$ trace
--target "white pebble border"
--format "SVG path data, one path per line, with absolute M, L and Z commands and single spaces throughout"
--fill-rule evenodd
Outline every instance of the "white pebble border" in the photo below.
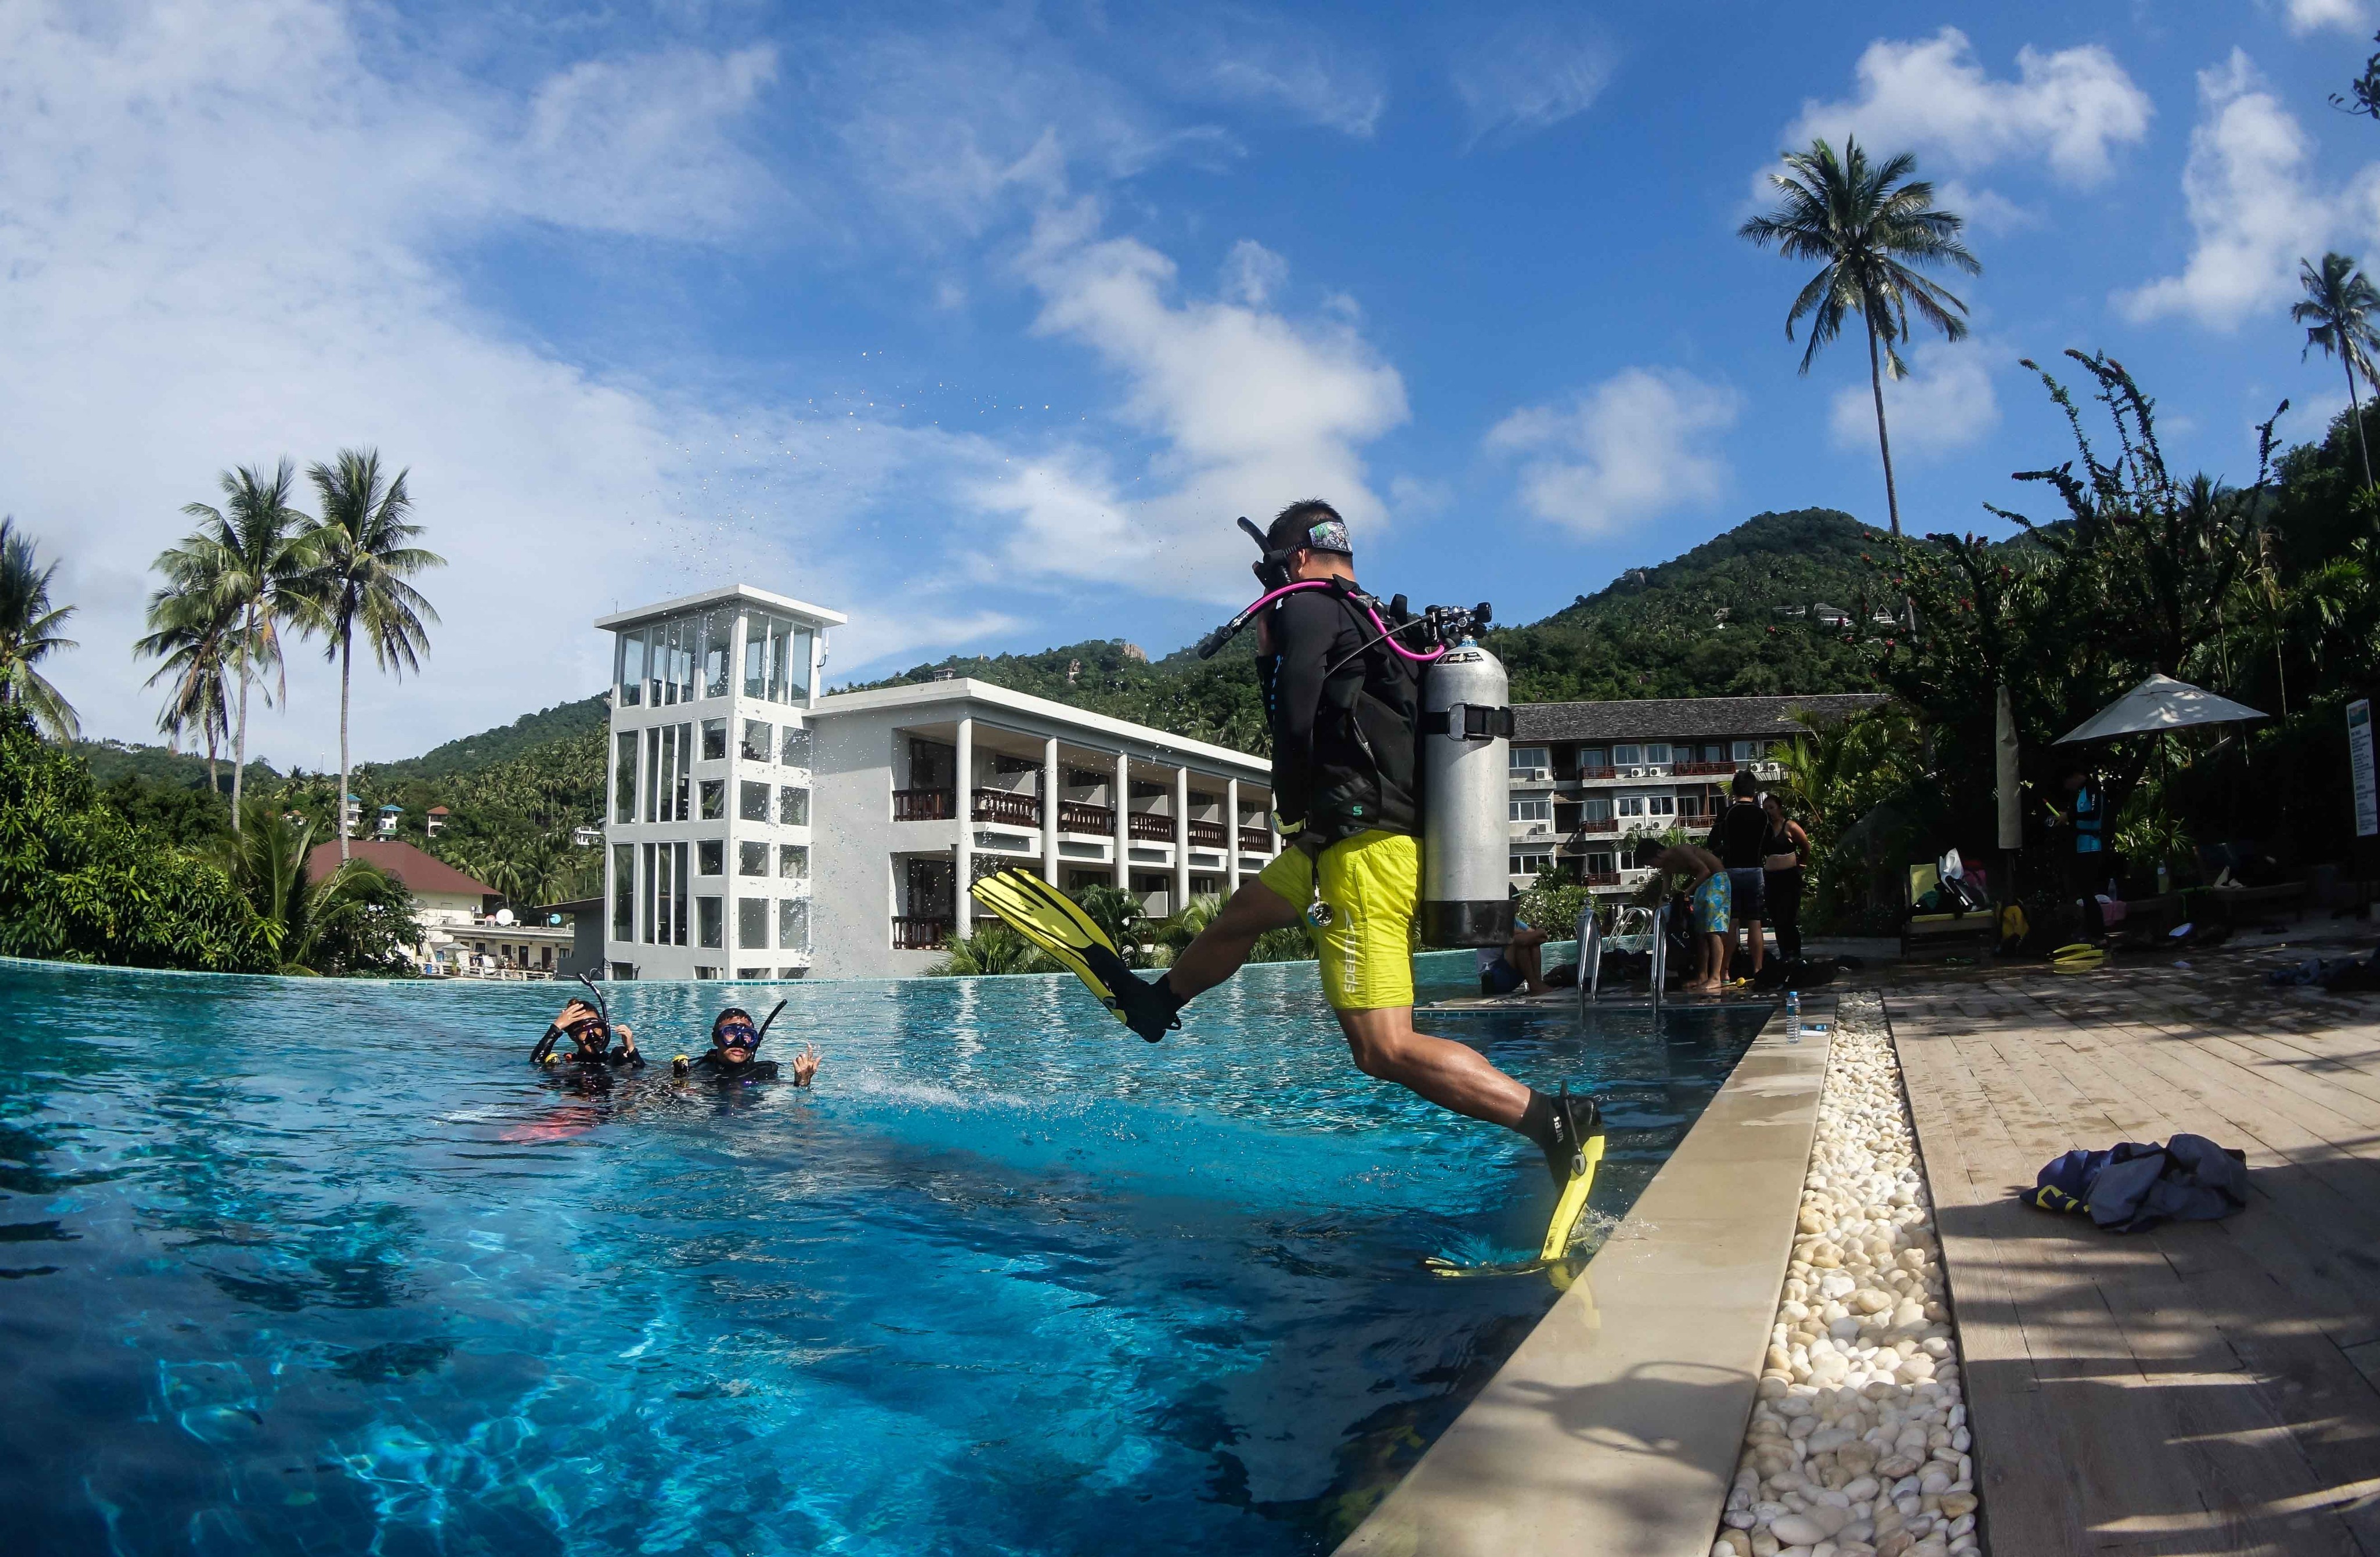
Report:
M 1877 996 L 1845 994 L 1840 1001 L 1792 1254 L 1746 1440 L 1711 1557 L 1976 1557 L 1978 1499 L 1939 1248 L 1895 1057 Z

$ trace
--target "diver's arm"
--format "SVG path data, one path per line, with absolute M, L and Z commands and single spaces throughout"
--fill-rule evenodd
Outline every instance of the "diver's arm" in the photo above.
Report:
M 1284 821 L 1302 821 L 1308 816 L 1312 781 L 1314 738 L 1330 647 L 1337 638 L 1342 611 L 1327 591 L 1308 591 L 1287 598 L 1276 607 L 1270 635 L 1278 650 L 1274 675 L 1275 809 Z

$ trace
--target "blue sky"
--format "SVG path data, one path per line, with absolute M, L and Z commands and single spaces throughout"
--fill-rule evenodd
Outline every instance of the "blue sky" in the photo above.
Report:
M 1781 323 L 1804 271 L 1734 237 L 1777 152 L 1823 131 L 1912 152 L 1971 224 L 1973 342 L 1920 342 L 1888 399 L 1908 527 L 2000 530 L 1982 504 L 2042 508 L 2008 473 L 2067 457 L 2062 428 L 2017 359 L 2105 347 L 2158 396 L 2176 463 L 2250 480 L 2253 426 L 2285 395 L 2302 437 L 2345 403 L 2344 380 L 2288 320 L 2298 258 L 2380 237 L 2380 126 L 2330 109 L 2380 26 L 2370 0 L 1985 7 L 783 6 L 720 0 L 347 6 L 315 0 L 24 2 L 0 11 L 10 79 L 0 86 L 0 501 L 60 556 L 82 647 L 55 666 L 93 734 L 147 739 L 157 706 L 129 652 L 154 555 L 225 466 L 370 443 L 409 468 L 429 541 L 455 564 L 428 583 L 444 616 L 421 677 L 358 680 L 358 754 L 391 758 L 600 686 L 608 650 L 586 624 L 602 611 L 740 577 L 849 612 L 829 669 L 838 681 L 941 656 L 1123 636 L 1160 652 L 1189 640 L 1249 591 L 1234 517 L 1318 493 L 1349 511 L 1367 585 L 1533 618 L 1764 510 L 1830 505 L 1880 524 L 1885 509 L 1860 346 L 1838 345 L 1803 378 Z M 305 651 L 252 745 L 309 767 L 334 751 L 335 683 Z

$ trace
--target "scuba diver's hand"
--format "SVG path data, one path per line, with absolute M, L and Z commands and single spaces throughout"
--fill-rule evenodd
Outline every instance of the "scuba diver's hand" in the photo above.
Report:
M 614 1032 L 628 1052 L 634 1052 L 636 1048 L 632 1028 L 624 1023 L 613 1028 Z
M 821 1057 L 810 1043 L 806 1041 L 800 1051 L 789 1059 L 794 1081 L 796 1087 L 808 1087 L 820 1067 Z

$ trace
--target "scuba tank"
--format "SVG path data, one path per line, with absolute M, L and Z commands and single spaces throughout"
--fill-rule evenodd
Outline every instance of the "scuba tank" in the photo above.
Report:
M 1420 921 L 1423 943 L 1439 948 L 1500 946 L 1511 941 L 1515 920 L 1508 877 L 1509 750 L 1512 724 L 1507 673 L 1496 658 L 1467 635 L 1429 664 L 1422 679 L 1419 746 L 1423 819 Z

